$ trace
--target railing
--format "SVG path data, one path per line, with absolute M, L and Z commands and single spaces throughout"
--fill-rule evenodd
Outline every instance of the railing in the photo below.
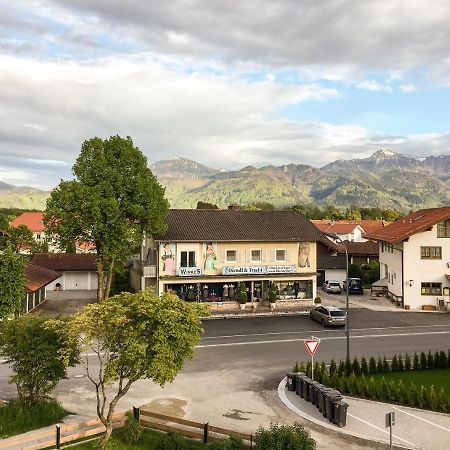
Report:
M 376 286 L 372 285 L 371 288 L 371 296 L 375 295 L 376 297 L 381 296 L 379 295 L 385 296 L 388 294 L 388 290 L 387 286 Z
M 134 262 L 136 270 L 138 270 L 141 275 L 145 277 L 156 277 L 157 275 L 157 269 L 156 265 L 148 265 L 143 261 L 136 261 Z
M 387 297 L 391 299 L 391 301 L 396 303 L 397 306 L 403 306 L 403 296 L 399 296 L 389 291 L 387 293 Z

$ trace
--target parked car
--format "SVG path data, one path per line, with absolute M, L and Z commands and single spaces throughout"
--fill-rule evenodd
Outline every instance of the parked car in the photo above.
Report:
M 310 316 L 311 320 L 315 320 L 321 323 L 323 327 L 330 326 L 344 326 L 346 319 L 346 313 L 339 308 L 332 306 L 320 306 L 310 311 Z
M 339 282 L 337 281 L 325 281 L 322 286 L 322 288 L 325 292 L 330 293 L 342 294 L 341 293 L 341 287 Z
M 363 284 L 361 279 L 359 278 L 349 278 L 348 281 L 349 283 L 348 294 L 356 294 L 363 295 Z M 343 290 L 347 292 L 347 286 L 346 279 L 343 283 Z

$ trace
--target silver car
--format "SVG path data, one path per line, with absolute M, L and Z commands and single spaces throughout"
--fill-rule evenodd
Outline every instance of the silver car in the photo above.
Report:
M 321 323 L 323 327 L 330 326 L 344 326 L 346 321 L 346 313 L 339 308 L 332 306 L 322 306 L 322 305 L 310 311 L 310 316 L 311 320 L 315 320 Z
M 322 286 L 323 291 L 330 293 L 341 294 L 341 287 L 339 282 L 337 281 L 325 281 Z

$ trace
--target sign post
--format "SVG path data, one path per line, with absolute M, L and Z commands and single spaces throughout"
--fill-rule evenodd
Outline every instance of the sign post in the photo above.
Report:
M 393 446 L 392 437 L 393 428 L 392 428 L 395 423 L 395 413 L 393 412 L 391 412 L 386 414 L 386 427 L 389 427 L 390 429 L 390 450 L 392 450 Z
M 314 382 L 314 354 L 315 354 L 320 343 L 320 338 L 315 337 L 311 335 L 311 339 L 307 339 L 303 341 L 308 351 L 311 356 L 311 372 L 312 376 L 311 377 Z

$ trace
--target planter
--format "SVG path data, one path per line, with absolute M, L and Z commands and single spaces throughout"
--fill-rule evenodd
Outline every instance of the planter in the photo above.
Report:
M 246 304 L 241 304 L 243 303 L 239 304 L 241 310 L 244 310 L 246 306 Z
M 276 307 L 276 302 L 272 302 L 268 303 L 270 304 L 270 309 L 275 309 Z

